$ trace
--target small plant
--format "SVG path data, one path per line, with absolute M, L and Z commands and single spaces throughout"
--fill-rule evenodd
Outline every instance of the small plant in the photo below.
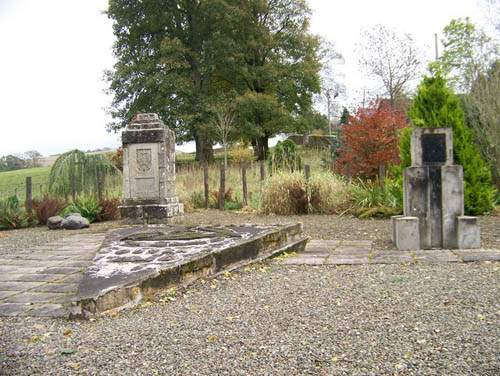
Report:
M 302 170 L 302 160 L 298 149 L 296 144 L 291 140 L 287 139 L 287 140 L 278 142 L 270 154 L 268 161 L 268 167 L 271 172 L 286 171 L 292 172 L 298 170 Z
M 0 229 L 15 229 L 22 228 L 30 226 L 31 218 L 22 205 L 20 205 L 17 196 L 12 195 L 5 199 L 0 201 Z
M 188 200 L 193 208 L 197 209 L 206 207 L 205 206 L 205 199 L 204 192 L 202 191 L 193 191 L 189 196 L 189 200 Z
M 58 215 L 62 210 L 66 208 L 69 204 L 68 202 L 60 198 L 49 196 L 51 195 L 45 195 L 42 200 L 33 199 L 32 201 L 33 209 L 35 212 L 39 224 L 46 225 L 48 218 Z
M 91 224 L 93 222 L 97 219 L 96 218 L 102 209 L 97 198 L 91 195 L 80 195 L 63 211 L 66 215 L 73 212 L 78 213 L 83 217 L 87 218 Z
M 225 203 L 224 210 L 239 210 L 242 208 L 242 204 L 239 202 L 226 201 Z
M 102 199 L 99 203 L 99 207 L 102 209 L 96 215 L 96 221 L 105 221 L 118 219 L 120 215 L 119 204 L 120 206 L 120 201 L 116 198 L 112 198 L 110 199 Z

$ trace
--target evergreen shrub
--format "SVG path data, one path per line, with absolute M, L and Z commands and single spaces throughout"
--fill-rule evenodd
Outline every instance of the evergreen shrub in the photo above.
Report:
M 464 172 L 464 186 L 465 212 L 469 215 L 478 215 L 492 210 L 495 191 L 491 184 L 491 174 L 490 170 L 481 157 L 479 149 L 472 134 L 466 127 L 464 116 L 458 97 L 446 86 L 446 80 L 438 74 L 433 77 L 424 77 L 423 83 L 419 85 L 417 93 L 409 112 L 414 127 L 434 128 L 449 127 L 453 128 L 453 139 L 454 163 L 463 166 Z M 399 171 L 400 182 L 403 169 L 411 165 L 411 144 L 410 140 L 411 130 L 406 130 L 401 137 L 400 148 L 401 163 Z

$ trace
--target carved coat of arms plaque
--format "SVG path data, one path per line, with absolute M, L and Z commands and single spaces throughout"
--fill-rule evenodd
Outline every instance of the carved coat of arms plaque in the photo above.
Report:
M 152 166 L 152 154 L 151 149 L 136 149 L 136 160 L 137 162 L 136 167 L 139 172 L 144 173 L 145 173 L 151 170 Z

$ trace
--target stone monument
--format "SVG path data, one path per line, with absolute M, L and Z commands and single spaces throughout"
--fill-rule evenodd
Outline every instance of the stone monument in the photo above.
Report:
M 412 131 L 411 140 L 411 154 L 412 166 L 405 169 L 403 175 L 404 197 L 404 215 L 391 217 L 392 235 L 392 240 L 398 249 L 420 249 L 443 248 L 449 249 L 464 248 L 479 248 L 481 244 L 479 222 L 477 217 L 464 216 L 464 197 L 463 166 L 453 165 L 453 145 L 451 128 L 417 128 Z
M 126 218 L 133 223 L 172 223 L 182 220 L 184 209 L 175 192 L 175 135 L 159 118 L 156 113 L 139 113 L 131 121 L 126 130 L 122 132 L 123 154 L 123 200 L 120 208 L 122 218 Z

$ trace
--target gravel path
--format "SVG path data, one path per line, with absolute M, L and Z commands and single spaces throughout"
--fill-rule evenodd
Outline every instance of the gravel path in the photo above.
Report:
M 278 259 L 272 261 L 239 270 L 216 281 L 200 282 L 172 295 L 162 296 L 137 308 L 94 321 L 78 322 L 38 318 L 2 318 L 0 325 L 0 374 L 17 375 L 307 375 L 500 375 L 500 262 L 400 265 L 320 266 L 283 266 Z M 251 222 L 272 223 L 302 221 L 307 234 L 314 237 L 373 239 L 376 247 L 383 246 L 389 230 L 387 221 L 365 221 L 327 216 L 267 217 L 202 212 L 187 215 L 187 222 L 224 223 Z M 498 218 L 487 216 L 488 226 L 483 219 L 483 242 L 486 247 L 499 248 Z M 31 230 L 24 230 L 0 239 L 4 252 L 14 251 L 17 239 L 24 239 L 22 244 L 29 247 Z
M 90 322 L 72 322 L 42 319 L 2 319 L 2 373 L 18 375 L 124 375 L 427 375 L 498 375 L 500 371 L 500 271 L 498 263 L 444 264 L 408 266 L 394 265 L 327 267 L 283 267 L 276 260 L 212 282 L 199 283 L 184 291 L 114 316 Z

